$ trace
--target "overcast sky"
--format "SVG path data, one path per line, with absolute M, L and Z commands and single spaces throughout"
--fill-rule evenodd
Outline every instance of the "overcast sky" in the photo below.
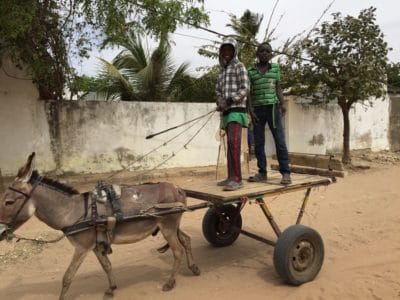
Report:
M 333 19 L 331 13 L 340 12 L 344 15 L 357 16 L 361 10 L 372 6 L 377 8 L 376 14 L 377 22 L 385 36 L 385 39 L 393 50 L 389 52 L 389 61 L 400 62 L 400 0 L 335 0 L 329 11 L 325 14 L 321 22 Z M 270 29 L 275 27 L 282 14 L 283 16 L 273 36 L 277 38 L 272 44 L 273 48 L 279 48 L 287 38 L 291 37 L 305 30 L 310 30 L 328 6 L 333 0 L 305 0 L 301 1 L 285 0 L 280 0 L 271 21 Z M 228 12 L 240 17 L 246 9 L 264 15 L 263 21 L 258 40 L 263 39 L 269 18 L 276 0 L 205 0 L 205 8 L 210 17 L 210 24 L 208 28 L 221 33 L 228 34 L 232 33 L 231 29 L 225 25 L 230 21 Z M 180 28 L 172 37 L 175 42 L 173 49 L 173 55 L 175 63 L 189 62 L 193 71 L 196 67 L 217 64 L 215 60 L 204 58 L 197 53 L 199 46 L 211 43 L 204 39 L 218 40 L 216 36 L 201 30 L 190 28 Z M 99 60 L 95 57 L 101 57 L 111 61 L 118 51 L 107 50 L 101 53 L 94 53 L 91 58 L 82 65 L 77 66 L 78 72 L 94 76 L 97 70 Z M 196 38 L 179 35 L 181 34 L 195 36 Z

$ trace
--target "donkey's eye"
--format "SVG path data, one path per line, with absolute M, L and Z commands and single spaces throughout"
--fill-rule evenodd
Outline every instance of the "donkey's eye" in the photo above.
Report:
M 14 204 L 16 202 L 13 200 L 6 200 L 5 202 L 5 206 L 9 206 Z

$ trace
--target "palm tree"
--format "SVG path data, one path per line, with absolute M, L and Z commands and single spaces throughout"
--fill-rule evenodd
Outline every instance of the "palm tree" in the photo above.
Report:
M 235 15 L 231 15 L 231 19 L 229 24 L 226 25 L 232 28 L 235 33 L 234 37 L 238 40 L 238 51 L 240 60 L 248 67 L 252 64 L 255 58 L 255 54 L 257 42 L 256 37 L 259 31 L 261 24 L 263 20 L 263 15 L 251 12 L 250 10 L 246 10 L 243 14 L 239 20 Z
M 238 42 L 238 55 L 240 60 L 248 67 L 252 64 L 255 58 L 256 45 L 258 44 L 256 38 L 263 20 L 263 15 L 251 12 L 250 10 L 246 10 L 243 14 L 239 19 L 234 15 L 230 13 L 230 22 L 225 26 L 233 28 L 234 34 L 232 35 Z M 218 58 L 219 43 L 215 43 L 212 45 L 206 45 L 202 46 L 199 50 L 199 54 L 208 57 L 214 58 Z
M 263 15 L 261 14 L 254 13 L 247 9 L 239 19 L 235 16 L 231 14 L 231 23 L 227 24 L 227 26 L 232 28 L 236 33 L 238 38 L 246 38 L 255 41 L 255 38 L 259 31 L 261 24 L 263 20 Z
M 124 48 L 111 62 L 101 59 L 101 71 L 98 78 L 103 81 L 104 85 L 97 91 L 105 93 L 107 99 L 118 99 L 128 101 L 178 101 L 184 88 L 187 88 L 187 83 L 192 79 L 187 70 L 189 66 L 186 62 L 176 68 L 171 59 L 171 48 L 165 35 L 160 41 L 156 49 L 151 53 L 146 52 L 140 36 L 130 31 L 125 40 L 119 44 Z

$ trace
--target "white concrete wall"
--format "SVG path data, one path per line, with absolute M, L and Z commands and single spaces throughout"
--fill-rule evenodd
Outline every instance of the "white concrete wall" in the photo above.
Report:
M 153 168 L 200 166 L 216 164 L 219 143 L 215 137 L 219 127 L 219 117 L 216 113 L 185 149 L 184 146 L 195 134 L 208 118 L 203 118 L 189 130 L 174 140 L 168 141 L 180 132 L 188 128 L 190 124 L 147 140 L 146 136 L 188 121 L 212 110 L 215 105 L 211 103 L 106 102 L 100 101 L 60 101 L 59 116 L 60 136 L 58 137 L 59 151 L 56 155 L 51 150 L 48 119 L 45 103 L 39 99 L 35 88 L 29 80 L 16 80 L 0 72 L 0 165 L 3 175 L 15 175 L 18 169 L 25 161 L 29 153 L 33 151 L 37 152 L 38 168 L 43 171 L 51 171 L 56 169 L 55 157 L 60 157 L 60 171 L 93 173 L 119 170 L 127 167 L 132 170 L 143 170 Z M 339 151 L 342 147 L 342 115 L 338 106 L 317 107 L 297 104 L 295 100 L 289 100 L 289 110 L 284 122 L 289 151 L 324 154 L 331 151 Z M 388 129 L 389 123 L 389 100 L 375 100 L 373 108 L 357 105 L 351 111 L 351 149 L 370 148 L 374 150 L 389 149 Z M 267 132 L 267 154 L 275 153 L 275 147 L 271 136 Z M 136 161 L 139 157 L 156 148 L 160 147 L 141 161 Z M 176 155 L 160 167 L 159 165 L 172 154 Z M 25 76 L 15 71 L 12 76 Z
M 159 168 L 212 165 L 216 163 L 218 144 L 215 137 L 219 124 L 219 117 L 216 113 L 200 120 L 162 134 L 150 139 L 145 139 L 146 136 L 186 122 L 192 119 L 205 114 L 214 108 L 215 104 L 181 103 L 127 102 L 107 102 L 88 101 L 76 102 L 64 102 L 60 117 L 61 127 L 62 169 L 74 172 L 103 172 L 125 168 L 142 170 L 156 167 L 173 154 L 175 155 Z M 206 121 L 210 117 L 208 123 L 190 143 L 189 141 Z M 158 147 L 160 148 L 138 162 L 138 158 Z M 183 131 L 185 132 L 173 140 L 168 141 Z M 189 142 L 186 148 L 183 146 Z
M 343 146 L 343 116 L 339 106 L 335 104 L 324 105 L 318 106 L 301 104 L 293 98 L 289 100 L 289 107 L 288 114 L 286 118 L 286 133 L 289 151 L 292 152 L 324 154 L 331 152 L 340 152 Z M 385 99 L 377 99 L 373 101 L 373 107 L 358 103 L 350 111 L 350 149 L 362 149 L 369 148 L 373 151 L 388 150 L 390 147 L 388 136 L 389 126 L 389 98 L 385 96 Z
M 26 73 L 18 69 L 8 60 L 4 60 L 0 69 L 0 165 L 3 175 L 15 175 L 18 169 L 26 159 L 28 154 L 33 151 L 39 152 L 41 156 L 38 162 L 38 167 L 48 169 L 54 168 L 54 160 L 50 148 L 49 131 L 43 102 L 38 101 L 38 93 L 36 88 L 27 77 Z

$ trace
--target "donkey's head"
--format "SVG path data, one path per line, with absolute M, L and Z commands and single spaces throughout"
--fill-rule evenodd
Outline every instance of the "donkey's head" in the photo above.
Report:
M 31 199 L 31 195 L 34 188 L 30 181 L 34 169 L 35 161 L 35 154 L 34 152 L 29 156 L 25 165 L 19 169 L 18 175 L 10 186 L 5 191 L 0 200 L 0 241 L 6 237 L 7 232 L 12 232 L 15 230 L 30 218 L 34 214 L 35 210 L 34 204 Z

